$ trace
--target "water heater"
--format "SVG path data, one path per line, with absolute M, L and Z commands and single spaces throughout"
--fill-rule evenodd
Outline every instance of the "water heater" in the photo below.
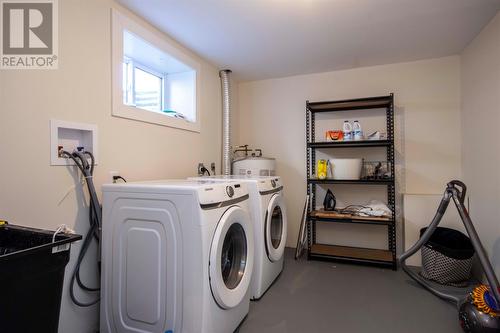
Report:
M 232 174 L 236 175 L 257 176 L 276 176 L 276 162 L 274 158 L 261 157 L 253 156 L 246 156 L 235 159 L 232 163 Z

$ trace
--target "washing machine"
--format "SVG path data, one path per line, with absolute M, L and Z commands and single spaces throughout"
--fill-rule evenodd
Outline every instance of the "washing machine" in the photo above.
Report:
M 201 177 L 201 179 L 222 181 L 220 182 L 235 181 L 247 184 L 250 197 L 250 215 L 254 224 L 255 254 L 255 260 L 251 288 L 251 299 L 256 300 L 260 299 L 280 274 L 282 272 L 284 264 L 284 251 L 286 243 L 287 231 L 287 217 L 283 193 L 283 185 L 280 177 L 276 176 L 270 177 L 248 176 L 233 175 L 225 176 L 221 176 Z M 200 179 L 200 177 L 196 177 L 191 179 Z
M 249 200 L 247 184 L 242 182 L 188 181 L 169 180 L 160 181 L 103 185 L 102 271 L 101 292 L 101 332 L 210 333 L 232 333 L 247 315 L 249 308 L 250 286 L 254 263 L 253 224 L 248 214 Z

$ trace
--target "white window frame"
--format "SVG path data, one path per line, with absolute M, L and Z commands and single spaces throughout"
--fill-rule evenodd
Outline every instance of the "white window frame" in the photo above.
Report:
M 200 94 L 201 66 L 198 61 L 175 45 L 175 43 L 159 32 L 155 31 L 140 24 L 132 18 L 113 8 L 111 11 L 112 31 L 112 115 L 118 117 L 186 130 L 199 133 L 201 128 L 200 116 Z M 123 91 L 123 64 L 124 58 L 123 37 L 124 31 L 128 31 L 141 38 L 162 51 L 174 57 L 191 68 L 195 71 L 194 104 L 196 117 L 196 121 L 190 121 L 185 119 L 173 117 L 170 115 L 143 109 L 130 105 L 124 104 Z M 162 94 L 162 103 L 165 103 L 164 97 L 165 93 L 164 88 Z M 146 66 L 145 66 L 148 72 L 152 71 Z M 165 77 L 163 81 L 163 89 L 165 84 Z
M 123 104 L 130 106 L 138 108 L 136 105 L 135 96 L 135 70 L 136 68 L 154 76 L 161 79 L 161 86 L 160 99 L 161 107 L 162 111 L 165 107 L 166 102 L 165 97 L 165 93 L 166 75 L 157 71 L 130 58 L 126 57 L 124 57 L 124 63 L 126 58 L 126 62 L 131 64 L 131 73 L 132 71 L 131 80 L 131 86 L 132 86 L 130 91 L 132 95 L 132 104 Z

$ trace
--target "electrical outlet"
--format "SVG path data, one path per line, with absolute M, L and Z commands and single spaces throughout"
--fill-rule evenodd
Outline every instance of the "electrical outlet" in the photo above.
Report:
M 114 176 L 118 176 L 121 174 L 117 171 L 110 171 L 109 174 L 109 181 L 110 183 L 114 183 L 116 182 L 113 178 Z
M 204 164 L 200 162 L 198 165 L 198 170 L 197 168 L 198 176 L 203 176 L 203 172 L 202 169 L 204 168 Z

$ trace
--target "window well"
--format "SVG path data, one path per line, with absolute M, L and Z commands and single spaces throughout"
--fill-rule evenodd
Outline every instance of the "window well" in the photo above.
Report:
M 189 130 L 199 132 L 200 128 L 197 104 L 197 89 L 200 66 L 198 62 L 167 37 L 135 22 L 117 11 L 113 11 L 112 29 L 113 33 L 112 46 L 113 78 L 113 115 L 120 117 Z

